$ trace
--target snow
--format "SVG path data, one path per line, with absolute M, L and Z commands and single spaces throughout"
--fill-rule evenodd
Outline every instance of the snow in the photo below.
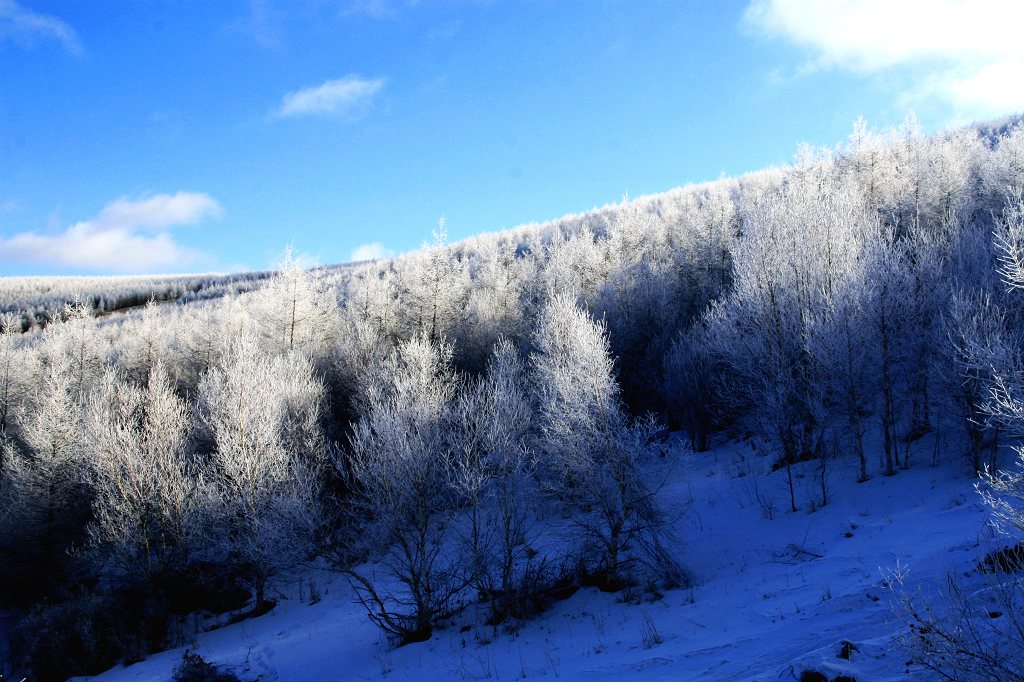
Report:
M 915 444 L 916 462 L 890 479 L 879 475 L 858 484 L 853 456 L 834 463 L 829 475 L 831 503 L 812 513 L 809 501 L 817 494 L 816 461 L 798 468 L 797 493 L 801 511 L 789 513 L 785 472 L 768 472 L 768 460 L 747 442 L 724 442 L 710 452 L 682 454 L 664 494 L 668 510 L 678 512 L 682 561 L 696 579 L 693 587 L 669 591 L 660 598 L 630 604 L 617 595 L 584 588 L 515 632 L 485 625 L 472 608 L 427 642 L 391 649 L 364 615 L 343 578 L 311 569 L 269 614 L 197 635 L 192 647 L 210 662 L 229 667 L 244 680 L 512 680 L 516 679 L 655 680 L 793 680 L 805 669 L 869 680 L 914 677 L 906 669 L 906 655 L 892 645 L 892 634 L 904 627 L 892 614 L 893 592 L 885 587 L 894 570 L 904 575 L 906 588 L 931 590 L 943 583 L 950 569 L 966 575 L 996 543 L 966 465 L 953 450 L 937 467 L 930 466 L 932 441 L 927 437 Z M 108 682 L 166 681 L 182 658 L 182 648 L 156 654 L 132 666 L 115 668 L 93 679 Z M 767 519 L 757 493 L 776 501 L 772 519 Z M 308 605 L 309 582 L 319 585 L 321 601 Z M 838 656 L 846 640 L 856 647 L 849 660 Z

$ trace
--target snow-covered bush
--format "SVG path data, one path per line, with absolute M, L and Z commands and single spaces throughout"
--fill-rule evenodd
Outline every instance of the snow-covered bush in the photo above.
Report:
M 936 597 L 929 598 L 919 593 L 908 593 L 898 578 L 892 583 L 897 595 L 896 612 L 907 624 L 907 630 L 897 635 L 897 640 L 910 655 L 912 664 L 934 673 L 938 678 L 958 682 L 1019 682 L 1024 681 L 1024 579 L 1014 573 L 996 572 L 987 574 L 981 582 L 965 580 L 952 573 Z
M 186 650 L 182 656 L 182 661 L 174 670 L 172 682 L 239 682 L 237 676 L 207 661 L 197 652 Z

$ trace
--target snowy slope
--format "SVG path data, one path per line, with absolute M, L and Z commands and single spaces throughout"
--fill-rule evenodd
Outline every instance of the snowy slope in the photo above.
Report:
M 818 485 L 812 462 L 797 480 L 800 511 L 790 514 L 784 472 L 768 473 L 767 459 L 745 443 L 725 443 L 709 453 L 683 455 L 665 491 L 668 509 L 680 512 L 683 562 L 696 578 L 694 587 L 666 593 L 662 599 L 638 604 L 622 603 L 621 597 L 584 588 L 514 634 L 485 625 L 471 613 L 427 642 L 390 650 L 355 603 L 344 579 L 312 571 L 302 580 L 318 584 L 323 598 L 313 606 L 299 599 L 299 587 L 267 615 L 198 635 L 193 647 L 210 662 L 229 666 L 245 680 L 509 680 L 525 678 L 607 680 L 791 680 L 807 669 L 864 680 L 906 679 L 905 655 L 891 646 L 891 633 L 902 626 L 892 618 L 893 593 L 884 586 L 885 577 L 898 566 L 911 590 L 941 585 L 948 570 L 969 571 L 995 543 L 966 465 L 952 452 L 936 467 L 929 466 L 932 444 L 926 437 L 916 445 L 917 464 L 891 478 L 878 476 L 858 485 L 852 461 L 835 463 L 830 473 L 831 503 L 816 512 L 807 512 Z M 105 682 L 167 680 L 183 655 L 180 649 L 153 655 L 148 660 L 95 677 Z M 838 656 L 843 640 L 859 648 L 848 661 Z M 773 519 L 767 519 L 759 499 L 774 499 Z

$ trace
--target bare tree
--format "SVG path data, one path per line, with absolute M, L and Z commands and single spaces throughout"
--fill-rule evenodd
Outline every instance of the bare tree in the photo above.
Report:
M 699 321 L 688 327 L 679 331 L 663 360 L 664 374 L 661 388 L 670 417 L 689 431 L 691 448 L 699 452 L 708 451 L 716 420 L 721 418 L 721 407 L 716 396 L 715 359 L 706 337 L 706 327 Z
M 931 598 L 920 592 L 909 593 L 900 576 L 893 576 L 891 582 L 897 596 L 896 612 L 908 625 L 907 630 L 897 635 L 897 640 L 910 655 L 910 662 L 945 680 L 952 682 L 1024 682 L 1024 585 L 1018 575 L 999 572 L 986 574 L 981 584 L 970 587 L 959 577 L 951 573 L 939 594 Z

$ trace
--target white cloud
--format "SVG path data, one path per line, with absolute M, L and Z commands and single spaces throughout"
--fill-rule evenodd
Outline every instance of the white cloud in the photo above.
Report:
M 79 54 L 83 51 L 78 36 L 70 25 L 55 17 L 34 12 L 23 7 L 13 0 L 0 0 L 0 44 L 5 40 L 11 40 L 30 48 L 38 40 L 53 40 L 59 43 L 71 54 Z
M 385 78 L 365 79 L 355 74 L 328 81 L 318 86 L 306 88 L 285 95 L 277 115 L 283 117 L 310 115 L 342 115 L 356 117 L 364 113 L 375 97 L 385 84 Z
M 1024 88 L 1020 87 L 1024 64 L 1024 40 L 1019 39 L 1020 26 L 1024 24 L 1024 3 L 1016 0 L 792 0 L 752 0 L 744 16 L 745 26 L 757 32 L 787 40 L 813 52 L 812 67 L 845 69 L 866 75 L 906 67 L 919 82 L 914 94 L 918 97 L 939 97 L 970 115 L 986 116 L 1024 109 Z
M 207 217 L 215 217 L 222 214 L 222 207 L 211 197 L 202 193 L 180 192 L 173 195 L 162 194 L 135 201 L 122 198 L 108 204 L 92 222 L 102 229 L 119 229 L 125 227 L 132 229 L 159 230 L 176 225 L 188 225 L 197 223 Z
M 355 248 L 352 252 L 350 258 L 350 262 L 354 262 L 383 259 L 392 257 L 396 254 L 393 250 L 386 247 L 381 242 L 374 242 L 361 245 Z
M 111 202 L 94 218 L 76 223 L 57 234 L 23 232 L 8 238 L 0 238 L 0 261 L 43 264 L 55 267 L 137 273 L 178 269 L 211 259 L 201 252 L 178 244 L 167 229 L 175 226 L 195 224 L 204 219 L 221 215 L 223 210 L 214 199 L 203 193 L 179 192 L 173 195 L 162 194 L 135 201 L 124 198 Z

